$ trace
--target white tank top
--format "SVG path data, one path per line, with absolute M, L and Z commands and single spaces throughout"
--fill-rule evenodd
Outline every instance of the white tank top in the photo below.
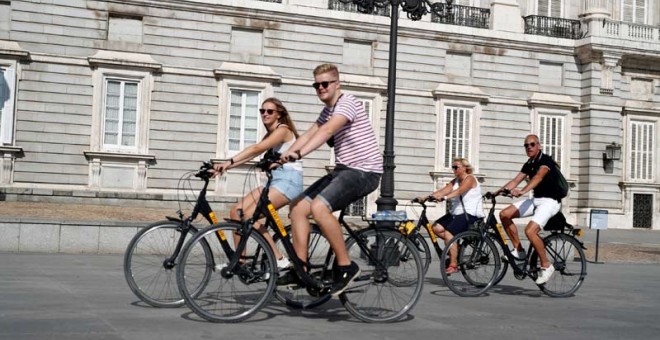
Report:
M 474 175 L 468 175 L 474 177 L 477 184 L 474 188 L 469 189 L 468 191 L 460 196 L 455 197 L 450 199 L 451 203 L 451 209 L 450 213 L 453 215 L 460 215 L 464 214 L 463 205 L 464 205 L 468 214 L 478 217 L 484 217 L 482 196 L 480 184 Z M 454 179 L 453 191 L 458 189 L 459 185 L 458 180 Z M 461 196 L 463 203 L 461 205 Z
M 297 139 L 294 134 L 293 137 L 290 141 L 282 143 L 276 144 L 272 149 L 276 152 L 283 154 L 294 144 Z M 298 161 L 288 163 L 283 165 L 283 167 L 288 168 L 290 168 L 301 171 L 303 170 L 302 165 L 302 161 L 300 160 L 296 160 Z M 281 124 L 276 128 L 280 128 L 278 127 L 285 124 Z

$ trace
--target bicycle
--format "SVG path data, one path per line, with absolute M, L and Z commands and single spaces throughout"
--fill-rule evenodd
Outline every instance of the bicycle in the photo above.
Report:
M 219 222 L 206 198 L 207 189 L 211 175 L 208 171 L 213 165 L 205 161 L 197 172 L 188 172 L 180 178 L 178 188 L 183 187 L 193 176 L 199 178 L 204 182 L 190 216 L 185 217 L 181 209 L 177 211 L 178 217 L 166 217 L 166 220 L 153 223 L 140 230 L 129 243 L 125 252 L 123 264 L 125 278 L 131 290 L 140 300 L 154 307 L 180 307 L 185 303 L 177 288 L 174 269 L 177 264 L 177 259 L 184 242 L 198 232 L 198 228 L 192 224 L 200 213 L 209 223 L 213 224 Z M 210 248 L 203 246 L 204 254 L 210 255 Z M 208 271 L 205 275 L 209 275 Z
M 298 287 L 318 302 L 328 298 L 332 281 L 332 266 L 335 258 L 329 246 L 324 256 L 314 256 L 315 260 L 323 257 L 323 263 L 311 263 L 308 267 L 297 257 L 291 243 L 290 234 L 283 225 L 279 216 L 268 199 L 268 192 L 272 179 L 270 167 L 279 161 L 279 154 L 267 154 L 256 166 L 266 173 L 268 179 L 259 198 L 254 216 L 241 222 L 231 221 L 214 225 L 199 231 L 183 248 L 177 272 L 177 282 L 181 294 L 191 310 L 204 319 L 213 322 L 238 322 L 253 316 L 268 302 L 275 289 L 278 274 L 273 253 L 261 235 L 253 231 L 252 225 L 259 217 L 266 217 L 265 226 L 274 231 L 292 264 L 292 269 L 300 280 Z M 343 220 L 343 214 L 340 214 L 340 223 L 348 234 L 346 245 L 350 256 L 361 268 L 362 272 L 348 289 L 339 295 L 340 301 L 351 315 L 365 322 L 386 322 L 396 320 L 407 314 L 418 301 L 423 285 L 423 273 L 419 254 L 406 236 L 395 230 L 376 227 L 375 222 L 364 230 L 354 231 Z M 204 256 L 204 243 L 209 245 L 213 255 L 210 259 Z M 213 269 L 210 276 L 203 275 L 209 268 Z M 240 238 L 233 242 L 236 235 Z
M 528 277 L 536 281 L 540 267 L 539 255 L 530 244 L 527 259 L 519 260 L 513 256 L 509 248 L 501 225 L 497 223 L 495 216 L 496 195 L 487 192 L 483 198 L 491 200 L 491 207 L 486 222 L 476 230 L 467 231 L 458 235 L 450 241 L 450 245 L 457 244 L 459 248 L 459 269 L 467 284 L 460 283 L 458 279 L 450 280 L 444 272 L 442 277 L 452 291 L 461 296 L 473 296 L 480 295 L 501 281 L 510 265 L 513 270 L 514 277 L 520 281 Z M 542 292 L 553 297 L 564 297 L 572 295 L 577 291 L 583 282 L 586 275 L 586 258 L 584 254 L 584 244 L 576 238 L 581 236 L 582 230 L 567 223 L 563 214 L 560 212 L 546 223 L 544 230 L 551 233 L 542 238 L 545 245 L 546 254 L 555 268 L 555 273 L 547 283 L 538 286 Z M 470 273 L 481 268 L 491 266 L 498 267 L 500 255 L 495 243 L 503 250 L 504 265 L 502 271 L 492 271 L 489 281 L 484 279 L 490 275 L 486 275 L 480 279 L 473 278 Z M 510 195 L 506 191 L 499 195 Z M 448 255 L 446 250 L 442 258 Z
M 212 225 L 219 222 L 206 198 L 207 189 L 212 174 L 208 171 L 214 167 L 208 162 L 204 162 L 197 172 L 188 172 L 181 176 L 178 187 L 183 189 L 187 184 L 191 187 L 190 181 L 192 177 L 196 177 L 204 181 L 190 215 L 186 217 L 180 208 L 177 212 L 178 217 L 166 217 L 166 220 L 153 223 L 140 230 L 129 243 L 125 252 L 123 264 L 125 278 L 132 292 L 142 301 L 152 306 L 163 308 L 184 306 L 185 302 L 176 284 L 175 270 L 182 247 L 200 229 L 192 224 L 200 214 Z M 275 293 L 278 300 L 294 308 L 311 308 L 327 301 L 329 297 L 325 300 L 315 298 L 311 299 L 301 294 L 294 294 L 288 291 Z M 322 236 L 317 226 L 313 225 L 310 237 L 310 258 L 307 263 L 315 263 L 316 248 L 321 249 L 327 242 Z M 210 258 L 211 250 L 205 242 L 202 249 Z M 210 273 L 210 269 L 203 274 L 206 278 Z M 273 238 L 277 245 L 279 240 L 277 236 Z M 286 226 L 286 230 L 290 230 L 290 226 Z
M 408 234 L 411 240 L 417 247 L 424 265 L 424 273 L 426 274 L 432 260 L 432 256 L 430 248 L 421 233 L 421 229 L 426 229 L 434 249 L 439 259 L 442 259 L 443 248 L 441 246 L 437 236 L 433 230 L 432 225 L 429 221 L 426 212 L 428 207 L 427 207 L 426 202 L 438 202 L 433 196 L 428 196 L 425 201 L 417 198 L 411 200 L 411 203 L 416 203 L 423 207 L 416 224 L 412 224 L 412 221 L 408 221 L 405 225 L 400 225 L 400 230 Z M 445 265 L 439 269 L 443 272 L 449 263 L 449 259 L 447 258 L 441 262 Z

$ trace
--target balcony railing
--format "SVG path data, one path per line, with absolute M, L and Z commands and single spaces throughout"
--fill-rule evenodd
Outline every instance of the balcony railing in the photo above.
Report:
M 436 13 L 432 11 L 431 22 L 455 25 L 489 29 L 490 13 L 490 9 L 485 8 L 457 5 L 452 5 L 450 13 L 447 9 L 442 11 L 446 14 L 441 16 L 436 14 Z
M 602 24 L 602 33 L 607 36 L 640 41 L 656 41 L 660 40 L 660 35 L 659 33 L 660 27 L 656 26 L 645 25 L 627 22 L 615 21 L 605 19 Z
M 328 9 L 348 12 L 361 13 L 358 9 L 358 5 L 351 3 L 344 3 L 338 0 L 328 0 Z M 374 13 L 368 13 L 371 14 L 389 17 L 390 15 L 390 5 L 385 6 L 380 8 L 376 7 Z
M 259 1 L 267 2 L 276 3 L 282 3 L 282 0 L 256 0 Z
M 573 20 L 561 18 L 541 16 L 532 15 L 524 17 L 525 27 L 525 34 L 541 35 L 546 36 L 569 39 L 581 39 L 581 22 L 578 20 Z

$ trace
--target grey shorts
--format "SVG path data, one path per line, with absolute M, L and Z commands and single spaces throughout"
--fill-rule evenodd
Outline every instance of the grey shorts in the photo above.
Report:
M 303 172 L 289 167 L 282 166 L 272 171 L 273 180 L 271 184 L 271 187 L 276 189 L 286 197 L 290 201 L 292 201 L 298 197 L 303 191 Z
M 355 201 L 366 196 L 377 188 L 380 182 L 381 174 L 372 172 L 367 172 L 346 167 L 338 164 L 333 171 L 333 172 L 319 179 L 304 191 L 305 198 L 311 201 L 317 197 L 324 201 L 331 211 L 338 211 L 343 209 Z

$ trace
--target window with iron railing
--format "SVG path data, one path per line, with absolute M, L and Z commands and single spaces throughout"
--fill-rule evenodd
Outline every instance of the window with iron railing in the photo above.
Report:
M 489 28 L 490 9 L 485 8 L 457 5 L 453 5 L 449 7 L 444 4 L 435 3 L 442 9 L 442 15 L 438 15 L 436 12 L 432 12 L 431 22 L 455 25 L 481 28 Z
M 328 9 L 348 12 L 361 13 L 357 5 L 352 3 L 344 3 L 339 0 L 328 0 Z M 385 16 L 390 17 L 390 8 L 389 4 L 383 7 L 376 7 L 373 13 L 366 13 L 381 16 Z
M 579 20 L 564 19 L 562 18 L 532 15 L 524 17 L 525 27 L 525 34 L 539 35 L 569 39 L 580 39 L 581 35 L 581 24 Z

